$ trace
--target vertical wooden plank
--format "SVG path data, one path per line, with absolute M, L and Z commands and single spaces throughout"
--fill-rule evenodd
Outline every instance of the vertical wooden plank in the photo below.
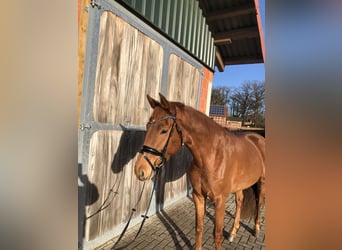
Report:
M 94 111 L 94 117 L 96 121 L 101 123 L 118 124 L 122 123 L 128 118 L 133 125 L 145 125 L 151 112 L 145 94 L 156 96 L 160 90 L 163 56 L 163 49 L 159 44 L 112 13 L 105 11 L 100 18 L 100 25 L 98 49 L 98 57 L 95 80 Z M 120 224 L 125 223 L 132 207 L 136 204 L 138 194 L 143 182 L 138 181 L 133 171 L 137 153 L 143 143 L 144 132 L 124 131 L 98 131 L 92 136 L 90 144 L 88 180 L 95 185 L 99 193 L 98 200 L 90 202 L 94 196 L 90 188 L 87 195 L 88 203 L 85 213 L 88 218 L 85 225 L 85 240 L 91 240 L 97 238 Z M 147 184 L 145 191 L 138 209 L 137 214 L 141 214 L 145 211 L 152 184 Z
M 184 102 L 186 104 L 196 108 L 197 100 L 197 96 L 199 84 L 199 70 L 178 56 L 174 54 L 172 54 L 169 61 L 168 78 L 167 93 L 167 97 L 172 100 Z
M 162 75 L 163 49 L 161 45 L 110 12 L 103 12 L 100 21 L 100 27 L 98 51 L 98 57 L 95 82 L 94 111 L 95 120 L 100 123 L 119 124 L 124 122 L 127 117 L 133 125 L 144 125 L 151 113 L 146 94 L 157 97 L 160 89 Z M 97 131 L 91 139 L 88 176 L 89 182 L 94 184 L 99 192 L 98 200 L 92 203 L 90 201 L 94 196 L 89 188 L 88 197 L 88 204 L 85 215 L 89 217 L 86 222 L 86 240 L 92 240 L 102 235 L 120 224 L 125 223 L 130 210 L 135 205 L 142 183 L 137 180 L 133 172 L 137 152 L 143 142 L 144 134 L 136 132 L 118 131 Z M 191 106 L 196 107 L 199 79 L 199 70 L 178 56 L 171 54 L 169 63 L 167 91 L 167 97 L 173 100 L 181 101 Z M 171 159 L 168 169 L 163 170 L 164 181 L 162 202 L 176 197 L 179 193 L 183 193 L 187 187 L 186 170 L 190 163 L 191 157 L 190 152 L 182 152 Z M 143 213 L 146 207 L 153 182 L 149 182 L 143 195 L 142 200 L 139 204 L 137 214 Z
M 202 14 L 198 1 L 194 0 L 121 0 L 148 20 L 152 26 L 158 27 L 159 32 L 164 33 L 171 39 L 175 41 L 187 51 L 191 53 L 205 65 L 209 65 L 210 58 L 208 58 L 206 53 L 201 56 L 198 50 L 201 48 L 198 43 L 201 38 L 201 32 L 204 32 L 204 28 L 201 26 L 208 26 L 205 22 L 205 18 Z M 213 41 L 208 41 L 207 39 L 206 50 L 214 46 Z M 207 28 L 206 32 L 208 32 Z
M 140 98 L 146 99 L 146 94 L 155 95 L 160 91 L 162 69 L 163 53 L 163 49 L 159 44 L 121 19 L 110 12 L 104 12 L 101 17 L 98 53 L 98 58 L 95 85 L 94 110 L 94 117 L 97 122 L 113 124 L 123 124 L 129 120 L 131 125 L 144 125 L 148 118 L 150 109 L 148 103 Z
M 93 134 L 90 144 L 90 151 L 88 177 L 89 182 L 92 186 L 97 188 L 99 195 L 97 200 L 92 201 L 92 190 L 88 189 L 86 213 L 86 217 L 90 217 L 86 220 L 85 235 L 86 240 L 92 240 L 122 223 L 125 223 L 131 210 L 136 203 L 139 192 L 142 187 L 142 183 L 137 180 L 134 174 L 133 170 L 139 148 L 143 144 L 144 132 L 140 131 L 99 131 Z M 137 214 L 141 214 L 145 211 L 147 203 L 148 195 L 144 195 L 141 204 L 138 208 Z M 146 185 L 146 194 L 151 190 L 151 184 Z
M 187 178 L 186 173 L 191 162 L 192 158 L 191 153 L 184 146 L 177 155 L 173 156 L 170 160 L 169 164 L 166 166 L 165 173 L 166 180 L 164 190 L 164 200 L 167 201 L 171 199 L 175 198 L 181 193 L 187 190 Z
M 167 98 L 172 100 L 179 101 L 196 108 L 197 100 L 197 92 L 199 84 L 199 71 L 193 66 L 175 54 L 170 54 L 168 75 Z M 187 190 L 187 179 L 186 175 L 187 169 L 190 164 L 192 157 L 189 151 L 184 148 L 180 153 L 171 158 L 170 163 L 170 167 L 166 169 L 165 178 L 167 178 L 164 189 L 164 200 L 166 201 L 174 198 L 181 193 Z

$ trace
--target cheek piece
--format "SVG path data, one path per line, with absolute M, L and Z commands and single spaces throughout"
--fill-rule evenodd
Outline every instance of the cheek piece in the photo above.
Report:
M 175 127 L 181 139 L 181 145 L 183 145 L 182 131 L 181 130 L 178 125 L 176 121 L 176 115 L 172 116 L 168 115 L 161 118 L 160 121 L 168 119 L 173 119 L 173 122 L 166 142 L 162 150 L 163 151 L 160 151 L 154 148 L 149 146 L 143 145 L 140 151 L 141 155 L 142 153 L 145 159 L 149 164 L 153 171 L 155 172 L 157 168 L 161 168 L 165 165 L 166 161 L 165 153 L 166 153 L 169 142 L 172 135 Z M 148 157 L 147 154 L 151 154 L 159 157 L 156 161 L 155 159 L 154 165 Z

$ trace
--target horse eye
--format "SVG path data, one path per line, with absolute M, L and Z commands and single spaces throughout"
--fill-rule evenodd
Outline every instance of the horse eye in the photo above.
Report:
M 162 134 L 168 133 L 166 132 L 169 130 L 164 129 L 159 133 Z

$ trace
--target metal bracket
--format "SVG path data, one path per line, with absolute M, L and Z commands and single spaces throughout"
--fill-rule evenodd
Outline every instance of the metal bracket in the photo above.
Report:
M 97 7 L 99 10 L 101 7 L 101 5 L 94 0 L 90 0 L 90 4 L 93 8 Z
M 87 130 L 91 129 L 91 125 L 90 124 L 86 124 L 82 123 L 81 125 L 80 123 L 80 130 L 83 131 L 86 129 L 89 129 Z

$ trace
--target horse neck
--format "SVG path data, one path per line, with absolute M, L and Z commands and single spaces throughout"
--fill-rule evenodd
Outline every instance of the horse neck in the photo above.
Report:
M 199 111 L 192 108 L 188 106 L 184 106 L 179 112 L 177 108 L 177 117 L 180 117 L 177 120 L 182 131 L 184 144 L 188 147 L 194 156 L 199 152 L 197 151 L 205 150 L 205 147 L 203 147 L 203 143 L 208 143 L 210 146 L 210 141 L 216 136 L 223 136 L 223 134 L 227 134 L 224 128 L 219 125 L 209 117 Z

